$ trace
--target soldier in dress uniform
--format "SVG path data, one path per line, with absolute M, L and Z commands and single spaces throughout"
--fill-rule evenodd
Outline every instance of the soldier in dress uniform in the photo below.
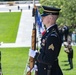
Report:
M 70 67 L 70 69 L 73 69 L 73 60 L 72 62 L 73 56 L 73 49 L 70 41 L 68 41 L 68 51 L 69 49 L 68 55 L 68 59 Z
M 38 62 L 37 67 L 38 65 L 38 75 L 63 75 L 62 71 L 61 70 L 58 62 L 58 58 L 60 51 L 62 43 L 62 42 L 58 29 L 58 25 L 57 27 L 56 21 L 59 15 L 59 12 L 61 9 L 53 7 L 46 6 L 42 6 L 44 11 L 43 12 L 42 16 L 41 14 L 43 23 L 46 27 L 46 31 L 44 35 L 42 36 L 41 41 L 41 46 L 39 54 L 35 54 L 37 55 L 33 54 L 35 55 L 36 59 Z
M 70 69 L 73 69 L 73 49 L 71 43 L 71 41 L 67 41 L 69 42 L 64 42 L 64 48 L 65 46 L 64 50 L 67 54 L 68 58 L 69 66 L 70 64 Z
M 69 31 L 69 27 L 65 25 L 64 25 L 63 29 L 62 29 L 64 34 L 65 40 L 63 41 L 67 42 L 68 40 Z

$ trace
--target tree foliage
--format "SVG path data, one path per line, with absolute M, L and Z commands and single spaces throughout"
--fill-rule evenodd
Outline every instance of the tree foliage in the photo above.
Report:
M 61 8 L 60 15 L 60 17 L 57 22 L 61 25 L 69 25 L 67 26 L 75 28 L 76 26 L 76 0 L 40 0 L 41 5 L 55 6 L 56 7 Z

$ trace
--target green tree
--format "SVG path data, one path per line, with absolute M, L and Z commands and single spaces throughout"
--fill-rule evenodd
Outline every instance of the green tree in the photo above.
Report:
M 72 29 L 76 28 L 76 0 L 69 0 L 71 1 L 67 0 L 40 0 L 41 5 L 46 5 L 50 6 L 48 5 L 53 6 L 60 8 L 61 8 L 60 14 L 60 18 L 58 19 L 58 23 L 61 25 L 69 25 L 67 26 L 74 28 Z

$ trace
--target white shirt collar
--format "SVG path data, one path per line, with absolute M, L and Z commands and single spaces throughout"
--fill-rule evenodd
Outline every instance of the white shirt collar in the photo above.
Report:
M 47 30 L 53 26 L 56 24 L 54 24 L 50 26 L 45 30 Z

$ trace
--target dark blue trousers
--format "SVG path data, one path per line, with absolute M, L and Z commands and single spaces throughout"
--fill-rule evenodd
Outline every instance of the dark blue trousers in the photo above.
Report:
M 50 70 L 51 73 L 48 75 L 63 75 L 63 74 L 58 64 L 58 61 L 55 61 L 52 66 Z M 38 75 L 47 75 L 48 65 L 42 63 L 38 63 Z

